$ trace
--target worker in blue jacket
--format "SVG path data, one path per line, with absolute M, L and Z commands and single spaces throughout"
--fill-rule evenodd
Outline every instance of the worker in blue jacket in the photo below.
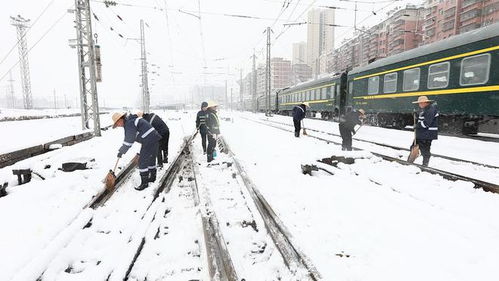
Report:
M 132 146 L 134 142 L 138 142 L 142 144 L 139 161 L 139 171 L 141 179 L 141 184 L 134 189 L 138 190 L 142 190 L 148 187 L 148 183 L 156 181 L 156 156 L 158 149 L 158 142 L 161 138 L 161 135 L 154 129 L 150 123 L 134 114 L 128 114 L 120 112 L 112 114 L 113 128 L 119 127 L 123 127 L 125 135 L 123 143 L 119 150 L 117 157 L 119 158 L 128 151 L 128 149 Z
M 413 104 L 417 103 L 420 109 L 421 109 L 418 116 L 417 123 L 415 124 L 416 136 L 416 144 L 419 145 L 419 148 L 423 157 L 423 165 L 428 166 L 431 155 L 430 151 L 432 140 L 438 139 L 438 121 L 439 113 L 437 108 L 435 104 L 432 104 L 433 100 L 429 100 L 427 96 L 420 96 L 417 101 L 414 101 Z
M 306 110 L 309 106 L 309 102 L 302 102 L 304 103 L 298 105 L 294 107 L 292 112 L 293 120 L 295 131 L 295 137 L 299 137 L 301 128 L 301 123 L 304 118 L 305 118 L 306 114 Z
M 217 110 L 218 104 L 213 101 L 209 101 L 207 105 L 206 123 L 208 140 L 207 155 L 207 162 L 209 163 L 214 160 L 214 153 L 218 137 L 220 134 L 220 122 L 217 114 Z
M 208 112 L 207 110 L 208 106 L 208 102 L 202 102 L 201 106 L 201 110 L 197 113 L 196 122 L 196 128 L 199 130 L 202 141 L 202 146 L 204 154 L 206 154 L 206 149 L 207 149 L 206 145 L 208 129 L 207 130 L 206 120 Z
M 365 118 L 365 112 L 364 109 L 352 110 L 343 115 L 339 119 L 339 131 L 342 138 L 342 151 L 352 151 L 352 141 L 353 135 L 357 132 L 355 128 L 358 126 L 362 125 Z
M 160 118 L 157 114 L 153 113 L 146 113 L 138 112 L 137 115 L 150 123 L 155 130 L 163 137 L 159 141 L 159 146 L 157 154 L 157 161 L 159 167 L 163 167 L 163 163 L 168 163 L 168 146 L 170 133 L 169 128 L 166 124 L 163 119 Z

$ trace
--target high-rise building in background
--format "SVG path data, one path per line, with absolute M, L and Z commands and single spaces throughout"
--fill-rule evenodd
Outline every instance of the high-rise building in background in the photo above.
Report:
M 290 86 L 292 82 L 292 74 L 291 61 L 282 58 L 276 57 L 271 59 L 271 90 L 283 88 Z
M 292 43 L 292 64 L 306 64 L 307 62 L 307 43 L 305 42 L 300 42 L 296 43 Z
M 326 55 L 334 50 L 334 27 L 332 26 L 335 22 L 335 15 L 333 9 L 313 9 L 308 12 L 307 31 L 307 59 L 306 63 L 311 66 L 314 74 L 320 74 L 320 59 L 326 57 Z
M 479 28 L 493 23 L 499 21 L 499 0 L 448 0 L 444 1 L 436 0 L 426 0 L 424 4 L 425 11 L 421 19 L 423 22 L 423 44 L 426 44 L 442 40 L 451 36 Z

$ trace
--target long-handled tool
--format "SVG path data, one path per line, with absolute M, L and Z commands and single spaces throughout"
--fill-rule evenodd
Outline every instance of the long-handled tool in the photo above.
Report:
M 307 135 L 308 135 L 305 128 L 303 119 L 302 122 L 302 127 L 303 127 L 302 131 L 303 129 L 302 134 L 306 136 Z
M 106 187 L 109 190 L 113 189 L 115 185 L 116 179 L 116 177 L 115 172 L 120 159 L 121 158 L 117 158 L 117 160 L 115 164 L 114 169 L 109 171 L 105 179 Z
M 413 116 L 414 120 L 414 140 L 412 145 L 410 149 L 410 153 L 406 162 L 413 163 L 417 157 L 419 157 L 420 153 L 419 145 L 416 142 L 416 115 Z

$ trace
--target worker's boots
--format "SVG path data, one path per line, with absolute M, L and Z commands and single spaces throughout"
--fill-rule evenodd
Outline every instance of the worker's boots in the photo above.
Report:
M 152 169 L 150 170 L 149 171 L 149 177 L 148 181 L 151 182 L 155 182 L 156 180 L 157 171 L 156 169 Z
M 137 190 L 143 190 L 148 187 L 149 178 L 149 174 L 147 171 L 146 173 L 142 173 L 140 174 L 141 178 L 141 184 L 138 186 L 134 188 Z

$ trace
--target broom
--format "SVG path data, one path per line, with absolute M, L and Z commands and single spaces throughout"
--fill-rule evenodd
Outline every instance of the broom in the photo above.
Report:
M 413 163 L 417 157 L 419 157 L 420 153 L 419 146 L 416 142 L 416 117 L 414 114 L 414 140 L 412 145 L 410 149 L 410 153 L 406 162 Z
M 119 159 L 118 157 L 113 170 L 109 170 L 109 171 L 105 179 L 105 184 L 107 189 L 110 190 L 114 188 L 116 180 L 115 170 L 116 170 L 120 157 Z
M 306 136 L 308 135 L 305 128 L 303 119 L 302 121 L 302 127 L 303 127 L 302 131 L 303 129 L 302 134 Z

